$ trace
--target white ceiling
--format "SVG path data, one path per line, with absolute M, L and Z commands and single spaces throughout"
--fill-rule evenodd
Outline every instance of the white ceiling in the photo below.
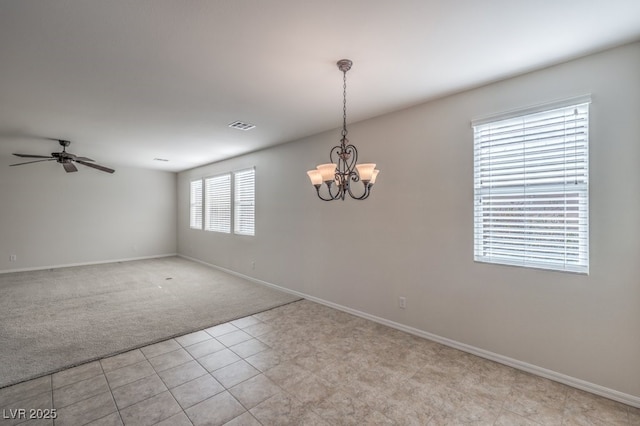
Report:
M 339 127 L 342 119 L 342 76 L 334 63 L 341 58 L 353 59 L 354 65 L 348 75 L 348 111 L 350 123 L 624 43 L 640 39 L 640 0 L 623 0 L 193 0 L 0 0 L 0 157 L 2 165 L 20 161 L 10 153 L 47 154 L 59 150 L 58 144 L 43 137 L 71 139 L 70 153 L 91 157 L 108 167 L 129 166 L 179 171 Z M 250 132 L 231 129 L 226 126 L 236 119 L 257 125 Z M 338 138 L 327 141 L 327 150 Z

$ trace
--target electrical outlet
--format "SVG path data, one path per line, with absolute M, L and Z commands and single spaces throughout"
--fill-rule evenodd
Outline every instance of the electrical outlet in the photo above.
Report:
M 399 308 L 404 309 L 406 308 L 406 297 L 399 297 Z
M 252 270 L 255 270 L 255 261 L 252 261 L 251 266 Z
M 15 254 L 11 254 L 13 255 L 10 255 L 10 262 L 16 262 L 17 260 L 17 256 Z

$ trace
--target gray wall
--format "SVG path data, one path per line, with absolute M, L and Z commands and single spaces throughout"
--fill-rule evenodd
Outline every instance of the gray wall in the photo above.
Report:
M 7 167 L 20 160 L 3 157 L 0 161 L 0 271 L 30 269 L 171 254 L 176 253 L 176 173 L 171 173 L 120 167 L 111 175 L 81 166 L 78 173 L 67 174 L 56 162 Z M 9 262 L 11 253 L 17 256 L 17 262 Z
M 350 138 L 360 150 L 362 163 L 376 161 L 381 172 L 372 196 L 368 201 L 320 202 L 304 172 L 326 160 L 330 148 L 339 140 L 338 130 L 178 174 L 178 253 L 337 304 L 630 395 L 640 398 L 640 137 L 640 43 L 635 43 L 393 113 L 350 126 Z M 590 155 L 590 276 L 475 263 L 473 259 L 473 152 L 471 120 L 478 117 L 590 93 L 592 97 Z M 257 217 L 256 237 L 241 237 L 188 229 L 189 179 L 256 165 Z M 397 309 L 398 296 L 407 297 L 407 310 Z

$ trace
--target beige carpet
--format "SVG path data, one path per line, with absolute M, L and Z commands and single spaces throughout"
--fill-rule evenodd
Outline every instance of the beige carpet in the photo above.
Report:
M 294 296 L 250 282 L 189 260 L 176 257 L 26 272 L 0 274 L 0 388 L 88 361 L 100 358 L 273 308 L 300 299 Z

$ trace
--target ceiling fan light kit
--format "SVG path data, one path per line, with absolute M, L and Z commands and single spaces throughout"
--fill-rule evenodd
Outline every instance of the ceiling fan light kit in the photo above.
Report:
M 54 152 L 49 156 L 13 153 L 13 155 L 23 158 L 38 158 L 39 160 L 30 161 L 21 163 L 12 164 L 9 166 L 15 166 L 40 162 L 51 161 L 55 161 L 61 164 L 67 173 L 77 172 L 78 170 L 74 163 L 82 164 L 88 167 L 108 173 L 114 173 L 115 170 L 95 163 L 95 160 L 85 157 L 79 156 L 66 152 L 66 148 L 70 145 L 70 141 L 66 140 L 57 140 L 64 149 L 60 152 Z

